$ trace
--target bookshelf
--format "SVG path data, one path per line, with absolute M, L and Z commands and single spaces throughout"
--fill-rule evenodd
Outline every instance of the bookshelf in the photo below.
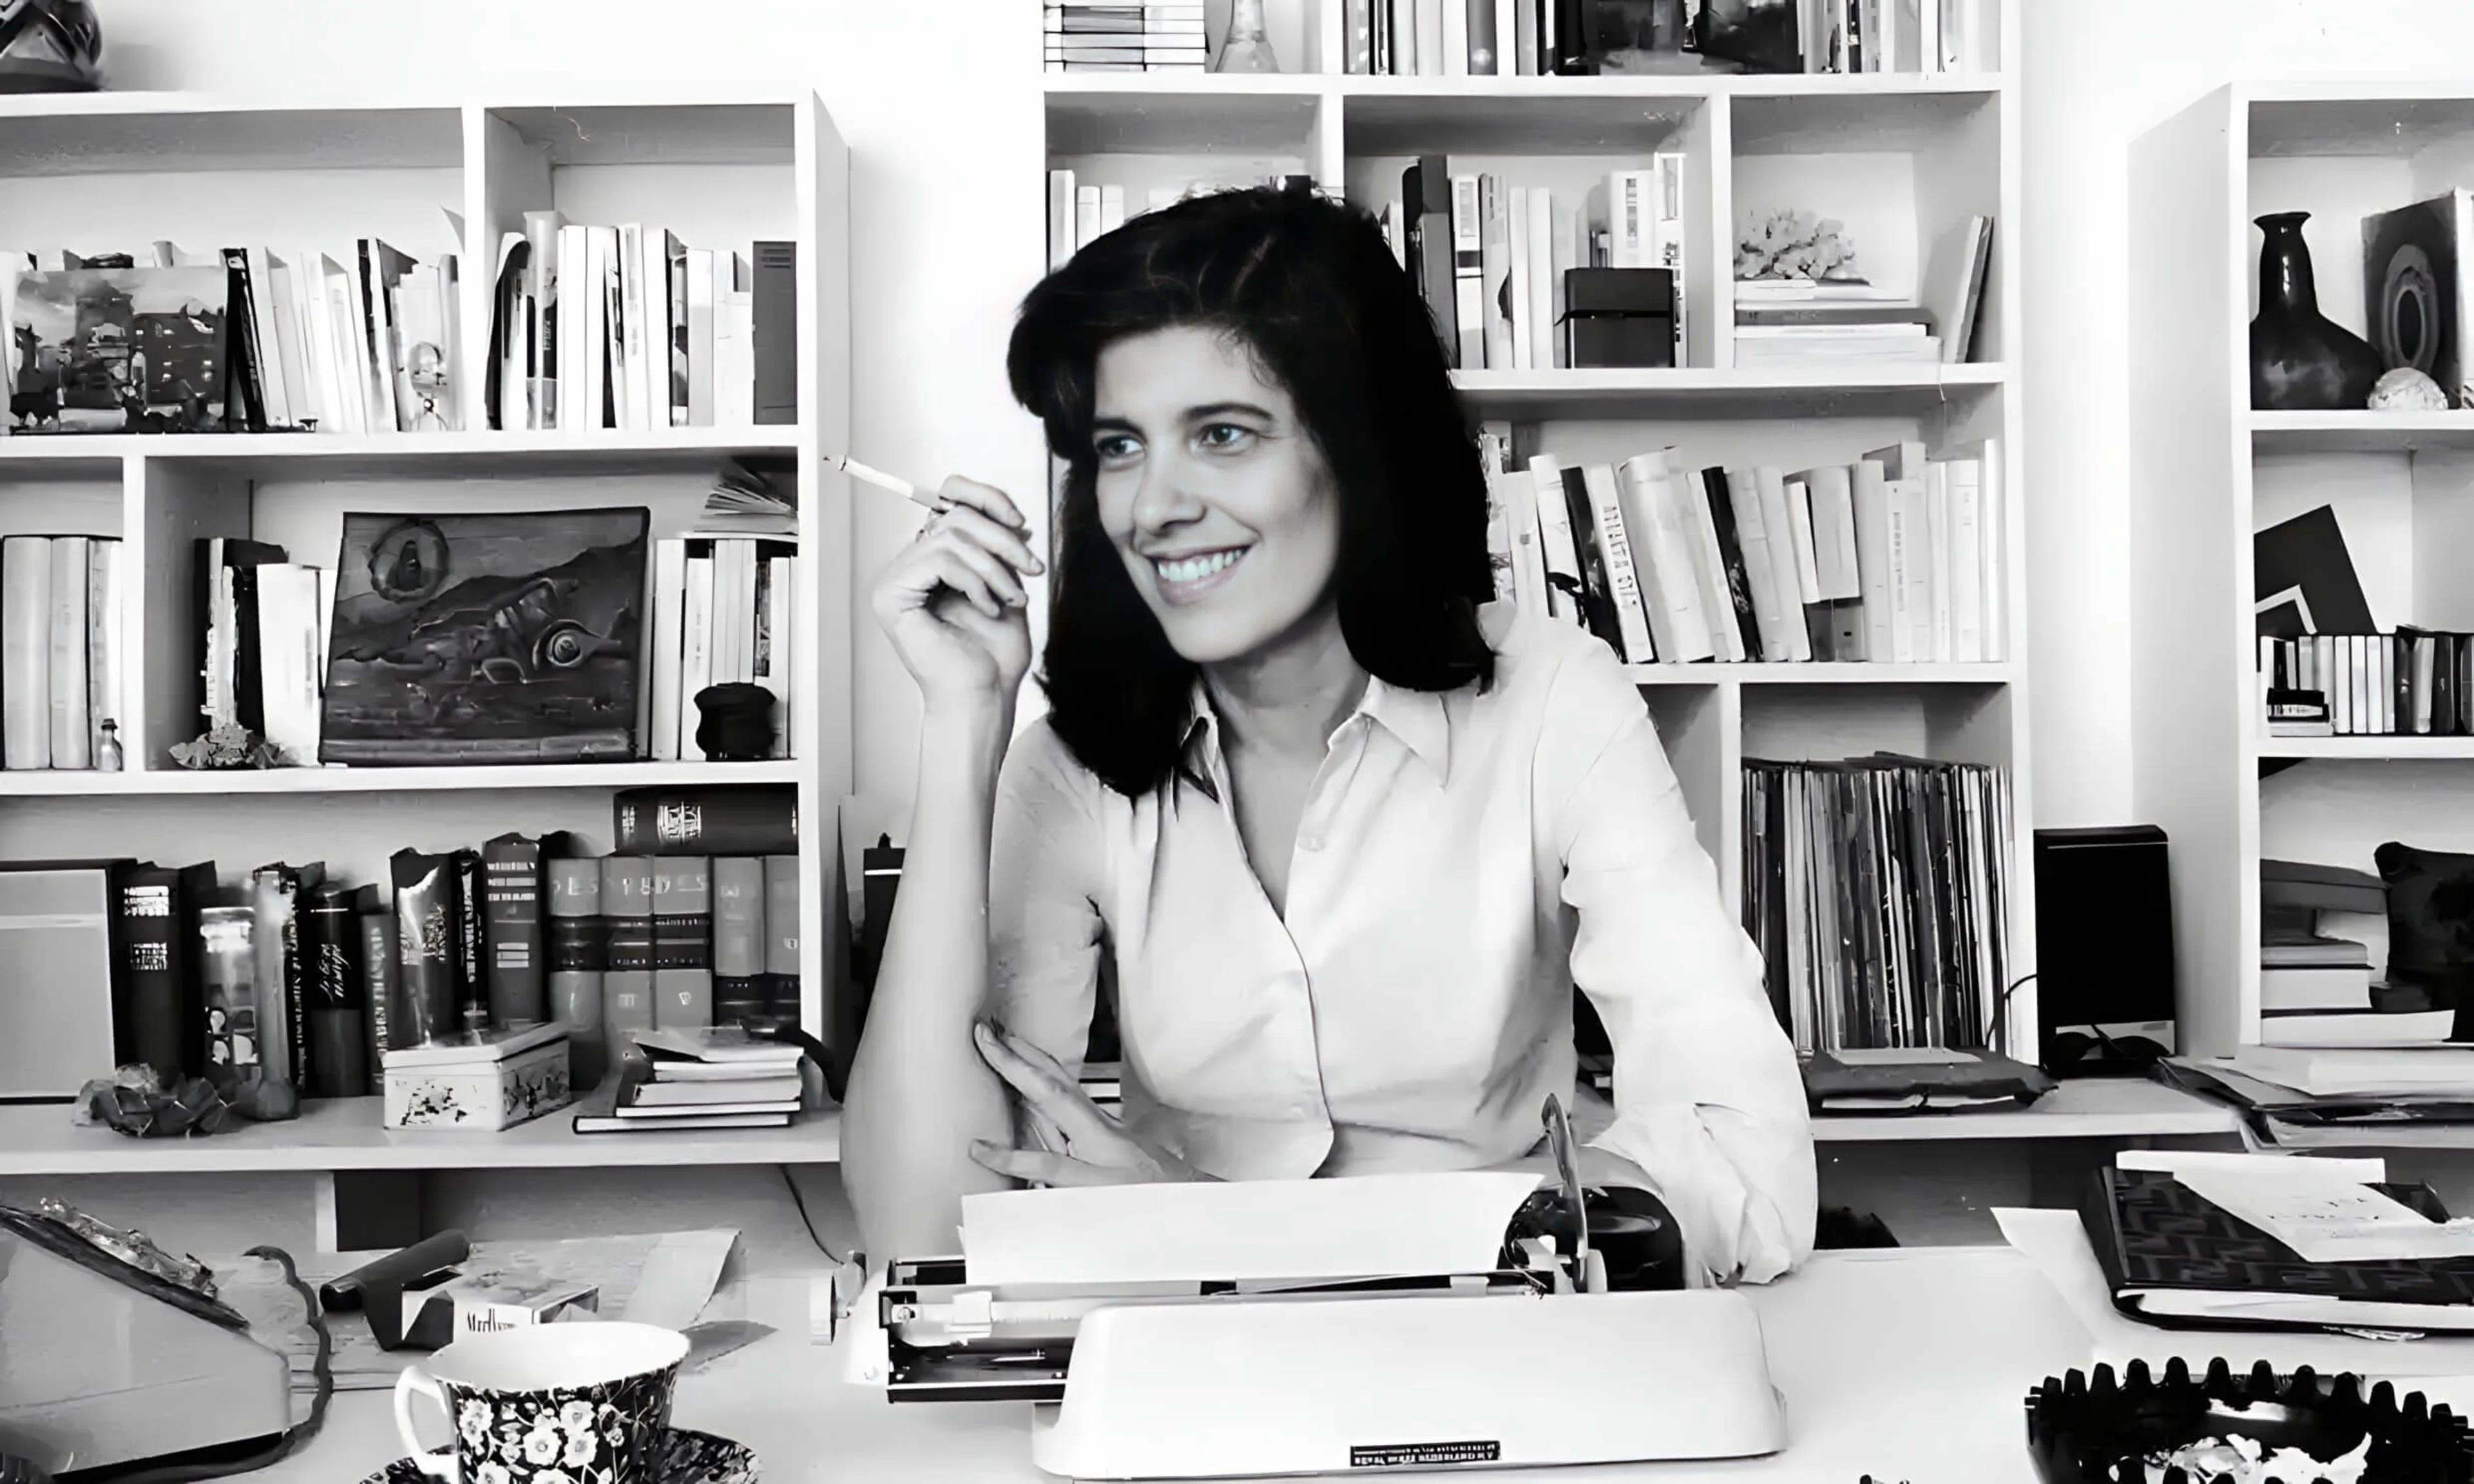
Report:
M 2462 570 L 2469 550 L 2474 412 L 2253 411 L 2249 399 L 2247 334 L 2258 298 L 2259 215 L 2303 209 L 2321 313 L 2360 335 L 2367 320 L 2362 220 L 2463 184 L 2474 158 L 2474 92 L 2443 85 L 2333 82 L 2236 83 L 2214 90 L 2148 132 L 2133 146 L 2130 208 L 2139 244 L 2172 244 L 2167 251 L 2133 248 L 2129 305 L 2134 634 L 2168 636 L 2134 646 L 2135 812 L 2170 834 L 2178 963 L 2177 1010 L 2185 1050 L 2218 1054 L 2259 1040 L 2259 860 L 2285 857 L 2371 870 L 2373 849 L 2389 839 L 2443 850 L 2474 847 L 2474 739 L 2450 736 L 2268 737 L 2257 717 L 2253 533 L 2321 505 L 2332 506 L 2377 628 L 2474 625 Z M 2335 929 L 2370 946 L 2375 971 L 2385 957 L 2385 922 L 2347 916 Z
M 383 882 L 389 853 L 473 845 L 503 830 L 572 829 L 595 852 L 609 849 L 618 788 L 722 782 L 795 783 L 801 811 L 801 1019 L 821 1031 L 846 937 L 834 819 L 852 787 L 851 522 L 845 479 L 817 461 L 847 446 L 850 419 L 849 152 L 811 89 L 736 83 L 530 88 L 472 97 L 262 99 L 160 92 L 0 98 L 0 213 L 14 246 L 136 251 L 166 238 L 192 251 L 265 242 L 334 245 L 381 234 L 420 258 L 457 252 L 467 431 L 448 433 L 0 437 L 0 533 L 114 535 L 124 540 L 125 771 L 0 773 L 0 858 L 131 855 L 171 862 L 215 859 L 226 886 L 262 861 L 322 861 L 346 883 Z M 795 467 L 805 557 L 795 609 L 806 706 L 788 760 L 739 764 L 663 762 L 189 772 L 167 753 L 200 729 L 187 695 L 198 665 L 192 539 L 240 535 L 285 544 L 297 560 L 331 563 L 345 510 L 447 513 L 643 504 L 658 539 L 697 525 L 713 470 L 733 457 Z M 756 238 L 795 240 L 798 415 L 795 424 L 558 432 L 489 431 L 477 415 L 498 241 L 529 209 L 547 207 L 586 222 L 656 221 L 696 245 L 745 251 Z M 837 1125 L 822 1113 L 788 1131 L 577 1138 L 558 1113 L 500 1134 L 399 1134 L 379 1129 L 377 1098 L 309 1102 L 302 1119 L 193 1141 L 141 1141 L 70 1125 L 62 1106 L 0 1109 L 0 1175 L 255 1169 L 298 1172 L 833 1160 Z
M 1272 33 L 1287 73 L 1274 76 L 1045 73 L 1048 167 L 1074 170 L 1076 185 L 1124 186 L 1129 214 L 1155 185 L 1249 181 L 1295 173 L 1379 211 L 1417 154 L 1449 154 L 1456 169 L 1550 188 L 1565 210 L 1612 168 L 1642 168 L 1656 150 L 1686 152 L 1687 364 L 1668 370 L 1461 370 L 1454 378 L 1474 417 L 1535 426 L 1539 444 L 1566 464 L 1607 462 L 1674 443 L 1690 466 L 1769 464 L 1792 469 L 1847 461 L 1904 439 L 1940 447 L 1998 438 L 2008 515 L 2004 663 L 1632 665 L 1732 903 L 1740 907 L 1745 758 L 1828 759 L 1884 749 L 2003 768 L 2013 798 L 2011 976 L 2034 969 L 2025 575 L 2020 344 L 2018 0 L 1987 0 L 2003 64 L 1997 70 L 1947 74 L 1395 77 L 1345 72 L 1341 0 L 1275 0 Z M 1791 206 L 1847 218 L 1857 238 L 1908 262 L 1973 213 L 1994 217 L 1993 257 L 1973 361 L 1957 365 L 1736 366 L 1733 242 L 1740 206 Z M 2012 1052 L 2034 1058 L 2032 982 L 2011 1000 Z M 1915 1138 L 1924 1123 L 1968 1128 L 1982 1120 L 1867 1120 L 1861 1137 Z M 2129 1127 L 2147 1115 L 2145 1106 L 2120 1112 Z

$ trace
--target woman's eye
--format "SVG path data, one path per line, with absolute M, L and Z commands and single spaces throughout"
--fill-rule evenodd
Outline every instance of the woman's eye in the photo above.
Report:
M 1130 456 L 1139 450 L 1139 444 L 1130 438 L 1120 435 L 1114 435 L 1099 439 L 1095 443 L 1095 452 L 1103 462 L 1116 462 Z
M 1209 425 L 1201 431 L 1201 438 L 1203 447 L 1227 449 L 1245 446 L 1253 437 L 1252 431 L 1243 426 L 1225 423 Z

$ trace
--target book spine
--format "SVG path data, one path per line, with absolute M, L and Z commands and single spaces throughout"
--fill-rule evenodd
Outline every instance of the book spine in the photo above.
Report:
M 9 770 L 42 769 L 50 767 L 49 638 L 52 567 L 47 537 L 12 536 L 0 540 L 0 759 Z
M 493 1023 L 501 1026 L 539 1024 L 546 1016 L 543 968 L 545 957 L 542 913 L 543 846 L 540 839 L 510 833 L 486 842 L 481 855 L 488 1006 Z
M 607 928 L 607 962 L 603 984 L 603 1025 L 613 1056 L 622 1051 L 631 1033 L 655 1026 L 652 979 L 654 963 L 652 905 L 655 873 L 650 857 L 620 853 L 602 860 L 601 904 Z
M 255 922 L 251 906 L 204 906 L 198 914 L 200 986 L 199 1005 L 206 1065 L 237 1069 L 260 1065 L 259 1030 L 256 1002 Z
M 306 1027 L 296 927 L 298 876 L 282 866 L 271 866 L 252 874 L 254 993 L 260 1065 L 267 1082 L 302 1088 L 305 1080 Z
M 116 1039 L 120 1063 L 141 1062 L 168 1081 L 202 1069 L 191 1044 L 198 1028 L 197 1016 L 185 1006 L 178 955 L 185 948 L 178 909 L 177 874 L 158 868 L 144 865 L 131 870 L 118 885 L 117 899 L 126 1002 Z
M 801 976 L 800 898 L 799 858 L 793 854 L 776 854 L 764 857 L 765 941 L 764 967 L 767 1017 L 777 1023 L 793 1026 L 800 1025 Z
M 56 769 L 88 769 L 92 762 L 87 695 L 89 541 L 85 536 L 61 536 L 51 539 L 50 612 L 48 618 L 49 763 Z
M 714 1022 L 718 1025 L 742 1024 L 763 1016 L 766 1002 L 764 990 L 766 913 L 764 860 L 753 857 L 716 857 L 712 864 Z
M 309 1095 L 325 1097 L 364 1096 L 369 1084 L 366 971 L 360 961 L 361 936 L 350 897 L 328 890 L 312 896 L 302 917 L 301 927 L 311 1031 Z
M 383 1093 L 383 1055 L 395 1046 L 399 972 L 395 919 L 391 912 L 361 912 L 357 924 L 361 939 L 368 1047 L 365 1067 L 367 1078 L 364 1092 L 375 1095 Z
M 492 1028 L 486 963 L 485 926 L 486 908 L 479 853 L 470 849 L 453 851 L 452 887 L 458 902 L 457 934 L 454 944 L 454 982 L 459 1025 L 467 1035 L 480 1035 Z
M 546 875 L 548 891 L 546 931 L 548 1009 L 553 1017 L 568 1027 L 571 1085 L 579 1089 L 597 1088 L 608 1068 L 608 1045 L 604 1029 L 604 985 L 607 951 L 606 922 L 601 914 L 602 863 L 593 859 L 560 858 L 546 862 Z
M 654 861 L 653 921 L 654 1024 L 662 1029 L 690 1029 L 712 1026 L 715 1019 L 713 969 L 714 908 L 711 863 L 707 858 L 671 856 Z
M 755 421 L 759 424 L 791 424 L 797 422 L 796 243 L 782 241 L 758 241 L 752 246 L 755 268 L 753 326 Z
M 119 728 L 125 681 L 121 673 L 124 649 L 122 634 L 122 543 L 118 539 L 95 538 L 90 541 L 87 590 L 87 663 L 89 745 L 93 767 L 112 772 L 125 768 L 127 740 Z
M 451 856 L 424 855 L 408 850 L 398 852 L 391 860 L 400 988 L 400 1007 L 405 1011 L 404 1023 L 396 1033 L 399 1045 L 417 1045 L 442 1041 L 460 1027 L 454 983 L 462 931 Z
M 617 853 L 642 855 L 758 855 L 794 852 L 797 845 L 796 788 L 787 783 L 620 790 L 614 798 L 614 835 Z

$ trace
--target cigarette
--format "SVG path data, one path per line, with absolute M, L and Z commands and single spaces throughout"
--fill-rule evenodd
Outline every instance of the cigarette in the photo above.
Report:
M 855 479 L 890 491 L 932 511 L 941 513 L 946 507 L 934 495 L 922 493 L 910 482 L 872 467 L 847 456 L 828 456 L 825 462 L 832 467 L 845 472 Z

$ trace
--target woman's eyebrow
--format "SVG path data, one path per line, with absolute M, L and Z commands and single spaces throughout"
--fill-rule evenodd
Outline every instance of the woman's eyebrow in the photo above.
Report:
M 1236 400 L 1228 400 L 1200 405 L 1187 410 L 1184 418 L 1189 423 L 1230 415 L 1249 416 L 1267 421 L 1275 420 L 1273 412 L 1257 404 Z

